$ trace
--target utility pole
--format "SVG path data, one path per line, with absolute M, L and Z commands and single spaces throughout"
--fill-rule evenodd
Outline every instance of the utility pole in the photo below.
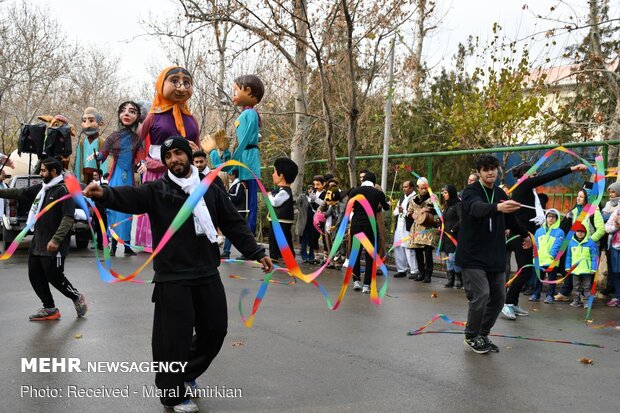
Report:
M 387 191 L 388 165 L 389 144 L 391 135 L 392 102 L 394 91 L 394 66 L 395 44 L 395 35 L 391 41 L 391 49 L 389 59 L 389 75 L 388 90 L 384 110 L 385 116 L 384 135 L 383 152 L 382 165 L 381 186 L 384 191 Z

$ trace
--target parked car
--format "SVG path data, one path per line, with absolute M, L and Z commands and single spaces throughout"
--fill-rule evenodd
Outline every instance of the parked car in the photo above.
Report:
M 16 237 L 26 226 L 27 219 L 32 203 L 20 201 L 15 199 L 5 199 L 5 205 L 4 214 L 2 218 L 2 231 L 4 248 L 6 249 Z M 91 237 L 91 234 L 86 220 L 84 220 L 86 214 L 81 214 L 81 219 L 76 219 L 70 235 L 74 235 L 77 248 L 86 248 Z M 42 183 L 42 178 L 38 175 L 18 175 L 11 178 L 8 184 L 8 188 L 25 188 Z

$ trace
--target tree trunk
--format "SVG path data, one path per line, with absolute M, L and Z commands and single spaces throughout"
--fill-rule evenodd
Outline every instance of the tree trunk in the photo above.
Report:
M 350 92 L 350 103 L 348 115 L 349 119 L 348 132 L 348 162 L 349 182 L 351 187 L 357 186 L 357 177 L 355 153 L 356 151 L 356 143 L 357 123 L 359 115 L 359 110 L 357 104 L 357 91 L 355 55 L 353 47 L 353 37 L 354 23 L 348 7 L 347 1 L 343 0 L 342 3 L 343 12 L 347 27 L 347 53 L 349 70 Z
M 327 165 L 329 173 L 336 175 L 337 170 L 336 167 L 336 156 L 333 141 L 334 131 L 331 110 L 328 100 L 329 87 L 327 78 L 323 70 L 322 64 L 319 62 L 319 67 L 321 88 L 322 104 L 323 122 L 325 130 L 325 139 L 327 154 Z
M 294 23 L 297 37 L 296 43 L 295 64 L 293 68 L 295 75 L 295 128 L 291 146 L 290 157 L 298 165 L 299 171 L 298 175 L 292 186 L 292 191 L 295 196 L 299 195 L 303 189 L 304 177 L 304 169 L 308 144 L 308 138 L 310 130 L 311 119 L 308 115 L 307 78 L 308 74 L 307 53 L 307 48 L 305 41 L 307 34 L 307 27 L 305 23 L 299 19 L 295 19 Z M 295 16 L 305 16 L 306 4 L 306 0 L 295 0 Z
M 421 85 L 423 77 L 423 68 L 421 62 L 422 57 L 423 45 L 425 34 L 426 4 L 426 0 L 417 0 L 418 16 L 416 23 L 416 30 L 413 59 L 414 63 L 412 83 L 412 87 L 414 92 L 413 99 L 414 106 L 420 102 L 422 95 Z
M 595 64 L 602 73 L 614 95 L 616 99 L 616 104 L 614 116 L 611 121 L 609 133 L 605 135 L 605 140 L 615 140 L 620 138 L 620 85 L 615 78 L 613 74 L 609 72 L 606 66 L 602 50 L 599 25 L 600 21 L 598 13 L 599 9 L 599 5 L 597 0 L 589 0 L 589 12 L 590 36 L 593 58 Z M 619 148 L 616 144 L 615 146 L 610 146 L 608 153 L 609 163 L 615 165 L 620 168 Z

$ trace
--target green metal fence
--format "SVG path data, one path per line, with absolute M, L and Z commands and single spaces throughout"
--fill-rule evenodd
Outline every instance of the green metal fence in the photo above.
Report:
M 415 158 L 426 158 L 427 164 L 427 172 L 426 176 L 430 181 L 432 178 L 433 159 L 437 158 L 461 155 L 469 155 L 494 153 L 503 152 L 519 152 L 551 149 L 559 146 L 556 144 L 541 144 L 537 145 L 525 145 L 505 147 L 486 148 L 466 150 L 459 150 L 435 152 L 407 153 L 389 154 L 388 159 L 395 160 Z M 596 141 L 588 142 L 566 143 L 563 146 L 567 148 L 592 147 L 601 147 L 605 168 L 607 168 L 608 149 L 610 145 L 620 145 L 620 140 L 612 140 L 608 141 Z M 356 156 L 356 161 L 365 160 L 380 160 L 384 157 L 381 155 Z M 327 159 L 315 160 L 307 161 L 305 165 L 322 164 L 327 164 Z M 347 161 L 349 157 L 337 157 L 336 162 Z

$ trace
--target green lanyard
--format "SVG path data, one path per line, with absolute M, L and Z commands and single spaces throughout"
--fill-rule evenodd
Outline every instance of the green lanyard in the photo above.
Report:
M 481 184 L 480 181 L 478 181 L 480 184 L 482 188 L 488 202 L 489 203 L 493 203 L 494 199 L 495 191 L 494 193 L 494 188 L 492 188 L 492 194 L 490 200 L 488 194 L 484 186 L 484 185 Z
M 484 186 L 480 181 L 478 181 L 482 188 L 488 203 L 492 204 L 494 200 L 494 194 L 495 196 L 494 188 L 492 188 L 492 194 L 490 198 Z M 492 232 L 492 219 L 490 216 L 489 221 L 489 232 Z

